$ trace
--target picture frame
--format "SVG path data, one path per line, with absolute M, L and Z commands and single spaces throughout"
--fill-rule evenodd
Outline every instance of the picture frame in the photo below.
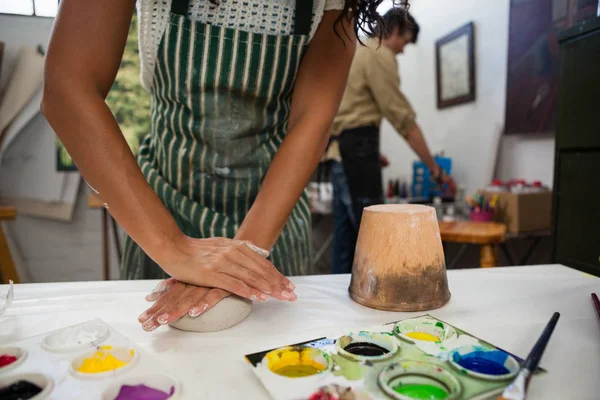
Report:
M 469 22 L 447 35 L 436 41 L 436 67 L 437 89 L 437 105 L 438 109 L 442 109 L 461 104 L 475 101 L 476 97 L 475 62 L 475 28 L 473 22 Z

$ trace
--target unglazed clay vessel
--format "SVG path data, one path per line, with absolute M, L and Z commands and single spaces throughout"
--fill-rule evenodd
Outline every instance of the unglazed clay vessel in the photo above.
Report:
M 450 300 L 443 248 L 435 209 L 429 206 L 404 204 L 400 205 L 390 204 L 372 206 L 364 209 L 357 242 L 349 291 L 352 298 L 360 304 L 373 308 L 392 311 L 418 311 L 429 310 L 441 307 Z
M 252 311 L 252 301 L 233 295 L 222 300 L 213 307 L 197 317 L 192 317 L 188 315 L 170 324 L 170 326 L 180 330 L 194 332 L 214 332 L 224 330 L 232 327 L 242 322 Z

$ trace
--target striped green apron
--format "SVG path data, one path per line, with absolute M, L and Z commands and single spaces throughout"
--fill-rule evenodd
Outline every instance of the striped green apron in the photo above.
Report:
M 193 238 L 225 237 L 232 238 L 255 200 L 265 174 L 287 131 L 293 87 L 300 60 L 307 47 L 312 14 L 312 1 L 297 0 L 294 35 L 284 36 L 259 34 L 192 21 L 187 17 L 189 0 L 173 0 L 169 24 L 160 43 L 152 88 L 152 129 L 140 145 L 138 163 L 148 182 L 161 199 L 184 233 Z M 269 258 L 284 275 L 302 275 L 308 272 L 310 260 L 310 210 L 306 193 L 298 200 Z M 159 279 L 167 276 L 130 237 L 126 237 L 121 275 L 123 279 Z

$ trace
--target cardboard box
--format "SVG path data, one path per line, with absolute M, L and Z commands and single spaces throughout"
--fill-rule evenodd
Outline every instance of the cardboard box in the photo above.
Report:
M 552 192 L 529 193 L 519 194 L 508 192 L 493 193 L 484 191 L 483 194 L 487 200 L 491 200 L 495 193 L 499 195 L 494 214 L 494 221 L 506 224 L 508 232 L 516 233 L 530 231 L 543 230 L 547 230 L 551 228 L 552 199 Z

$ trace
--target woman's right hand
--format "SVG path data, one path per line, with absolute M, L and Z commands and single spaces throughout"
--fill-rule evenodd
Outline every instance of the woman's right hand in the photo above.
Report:
M 179 281 L 199 286 L 222 289 L 253 301 L 266 301 L 271 296 L 284 301 L 295 301 L 297 297 L 294 292 L 295 286 L 275 268 L 273 264 L 248 247 L 247 242 L 224 238 L 195 239 L 182 235 L 172 242 L 170 248 L 158 262 L 167 273 Z

